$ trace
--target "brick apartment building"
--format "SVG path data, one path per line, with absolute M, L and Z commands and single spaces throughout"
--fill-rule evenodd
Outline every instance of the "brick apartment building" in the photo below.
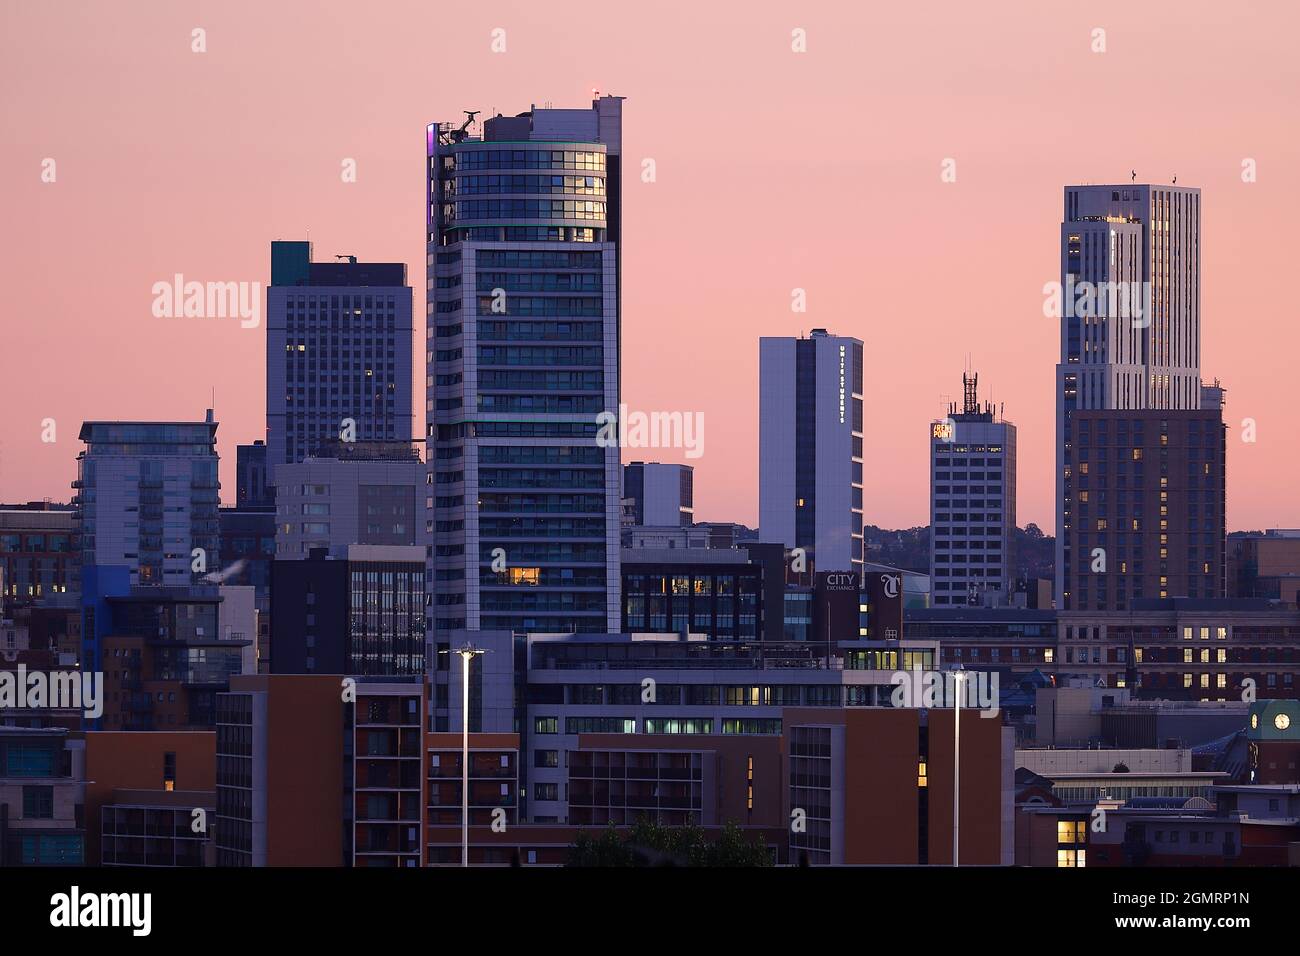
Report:
M 1123 611 L 1141 599 L 1188 598 L 1223 598 L 1226 593 L 1226 436 L 1221 409 L 1173 410 L 1079 410 L 1073 412 L 1074 440 L 1066 446 L 1064 482 L 1066 513 L 1063 523 L 1063 610 L 1083 612 Z

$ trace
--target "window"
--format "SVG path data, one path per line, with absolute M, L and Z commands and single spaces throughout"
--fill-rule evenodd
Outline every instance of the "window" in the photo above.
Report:
M 83 863 L 83 848 L 81 835 L 63 836 L 30 834 L 22 836 L 21 851 L 21 863 L 29 865 L 78 865 Z
M 54 815 L 53 808 L 53 786 L 24 786 L 22 790 L 23 802 L 23 819 L 52 819 Z
M 1070 844 L 1086 842 L 1086 826 L 1084 821 L 1060 820 L 1058 824 L 1058 844 Z
M 6 755 L 6 770 L 8 776 L 49 777 L 54 776 L 55 757 L 52 749 L 45 747 L 37 747 L 18 745 L 10 745 Z

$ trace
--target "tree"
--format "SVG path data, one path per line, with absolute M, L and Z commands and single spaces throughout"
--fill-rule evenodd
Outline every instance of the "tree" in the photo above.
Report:
M 712 841 L 698 825 L 667 827 L 643 817 L 623 834 L 611 824 L 596 837 L 586 830 L 580 831 L 570 849 L 567 865 L 573 867 L 640 867 L 663 866 L 720 867 L 759 867 L 772 865 L 772 858 L 762 838 L 750 842 L 742 829 L 733 822 L 728 822 Z
M 611 825 L 594 838 L 588 830 L 579 831 L 574 844 L 570 847 L 568 865 L 578 867 L 610 867 L 634 865 L 631 853 L 613 825 Z
M 747 839 L 741 829 L 733 822 L 727 822 L 717 840 L 708 845 L 707 862 L 701 865 L 724 867 L 766 867 L 772 865 L 772 857 L 768 850 L 762 837 L 752 842 Z

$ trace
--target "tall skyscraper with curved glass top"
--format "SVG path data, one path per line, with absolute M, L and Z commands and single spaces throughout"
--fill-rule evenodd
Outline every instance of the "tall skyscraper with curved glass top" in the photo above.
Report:
M 598 442 L 600 414 L 619 407 L 621 97 L 600 96 L 589 109 L 532 109 L 518 115 L 428 126 L 428 170 L 427 271 L 427 482 L 424 513 L 430 542 L 428 621 L 434 643 L 446 644 L 455 629 L 507 629 L 532 632 L 613 632 L 619 629 L 620 452 Z

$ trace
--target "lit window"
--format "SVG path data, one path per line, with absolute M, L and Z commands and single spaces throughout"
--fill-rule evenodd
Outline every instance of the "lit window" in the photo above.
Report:
M 514 567 L 509 569 L 509 584 L 516 585 L 536 586 L 540 584 L 540 567 Z

